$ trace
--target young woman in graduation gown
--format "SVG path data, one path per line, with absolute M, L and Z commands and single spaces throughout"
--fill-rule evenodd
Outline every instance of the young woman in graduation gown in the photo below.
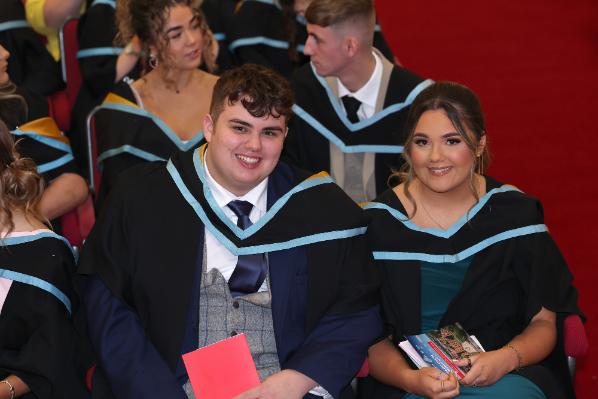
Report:
M 11 133 L 18 142 L 18 150 L 24 156 L 32 159 L 35 163 L 46 184 L 38 210 L 44 218 L 51 220 L 55 229 L 60 230 L 58 218 L 74 209 L 86 200 L 88 193 L 87 183 L 81 176 L 75 163 L 68 138 L 61 132 L 53 119 L 48 116 L 48 106 L 45 98 L 34 92 L 17 86 L 11 81 L 7 67 L 12 64 L 11 54 L 5 48 L 0 45 L 0 117 L 10 129 Z
M 66 240 L 49 230 L 43 222 L 43 218 L 37 211 L 43 188 L 42 177 L 37 173 L 35 164 L 17 153 L 6 125 L 0 119 L 0 356 L 0 398 L 56 399 L 88 397 L 83 382 L 84 367 L 80 363 L 81 338 L 74 328 L 73 318 L 78 306 L 74 292 L 72 280 L 75 270 L 75 261 L 72 249 Z
M 102 173 L 99 197 L 104 198 L 121 172 L 136 164 L 149 161 L 166 160 L 177 150 L 188 150 L 196 148 L 203 139 L 202 118 L 208 111 L 213 87 L 218 77 L 197 68 L 204 62 L 210 71 L 216 68 L 212 36 L 196 0 L 124 0 L 117 3 L 116 13 L 121 39 L 128 43 L 134 36 L 139 37 L 142 55 L 146 55 L 149 72 L 130 84 L 122 82 L 108 95 L 95 115 L 95 129 L 97 137 L 98 160 Z
M 388 337 L 369 349 L 370 378 L 362 385 L 364 398 L 466 397 L 495 398 L 561 398 L 574 396 L 563 353 L 561 323 L 566 314 L 578 313 L 577 292 L 571 284 L 572 277 L 564 260 L 545 226 L 541 202 L 512 186 L 503 184 L 483 174 L 488 164 L 487 140 L 482 111 L 476 95 L 463 85 L 440 81 L 422 91 L 412 104 L 406 125 L 405 164 L 400 175 L 402 183 L 365 206 L 372 219 L 368 234 L 374 257 L 383 281 L 382 306 Z M 397 345 L 405 336 L 433 330 L 459 321 L 467 332 L 476 336 L 487 351 L 455 362 L 460 367 L 472 366 L 461 381 L 436 369 L 412 367 Z

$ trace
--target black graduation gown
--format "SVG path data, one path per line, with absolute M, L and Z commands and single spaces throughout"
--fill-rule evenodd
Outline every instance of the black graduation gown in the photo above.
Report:
M 238 0 L 206 0 L 202 3 L 201 8 L 207 20 L 208 25 L 219 45 L 219 50 L 216 62 L 218 66 L 216 73 L 220 73 L 236 66 L 236 62 L 232 54 L 229 49 L 229 42 L 226 28 L 234 12 Z
M 78 37 L 79 47 L 78 58 L 81 75 L 81 86 L 73 108 L 71 124 L 71 132 L 69 132 L 75 156 L 82 170 L 87 170 L 86 117 L 95 106 L 100 104 L 105 97 L 114 86 L 117 57 L 123 49 L 113 44 L 117 34 L 115 18 L 115 1 L 105 1 L 98 3 L 88 2 L 87 10 L 80 18 L 78 29 Z M 138 79 L 142 68 L 138 65 L 126 75 L 132 79 Z
M 473 256 L 472 260 L 461 287 L 438 325 L 442 326 L 458 322 L 471 334 L 475 335 L 487 351 L 499 349 L 524 330 L 542 307 L 557 313 L 558 341 L 554 351 L 540 364 L 525 367 L 517 372 L 537 384 L 549 398 L 574 397 L 563 350 L 561 322 L 567 314 L 580 314 L 577 304 L 577 291 L 572 285 L 572 276 L 563 258 L 544 224 L 542 206 L 538 200 L 521 192 L 514 187 L 487 178 L 487 193 L 469 213 L 469 219 L 463 218 L 446 231 L 419 228 L 406 219 L 404 208 L 393 191 L 388 190 L 375 201 L 364 206 L 373 220 L 368 229 L 368 238 L 382 281 L 382 309 L 387 331 L 397 345 L 403 336 L 420 333 L 420 261 L 437 262 L 454 262 Z M 400 391 L 370 380 L 364 384 L 364 398 L 401 398 Z
M 196 137 L 184 144 L 173 131 L 162 120 L 137 106 L 134 94 L 127 83 L 120 82 L 106 98 L 95 115 L 95 128 L 98 152 L 98 162 L 102 174 L 98 197 L 99 206 L 115 183 L 117 178 L 120 173 L 137 164 L 150 161 L 165 161 L 178 150 L 186 151 L 195 149 L 204 142 L 203 132 L 199 129 Z
M 404 163 L 401 155 L 405 138 L 403 130 L 409 107 L 415 97 L 423 88 L 432 82 L 428 80 L 424 80 L 409 70 L 394 66 L 390 76 L 382 110 L 376 113 L 372 117 L 354 124 L 348 121 L 339 101 L 323 78 L 318 76 L 310 63 L 300 68 L 293 77 L 292 84 L 296 96 L 293 110 L 295 114 L 290 123 L 288 136 L 285 142 L 284 155 L 286 160 L 300 167 L 314 172 L 323 170 L 330 171 L 330 154 L 329 143 L 332 142 L 344 152 L 376 152 L 375 167 L 376 192 L 381 193 L 388 187 L 387 180 L 393 170 L 397 170 Z
M 199 150 L 175 154 L 167 164 L 159 163 L 140 165 L 126 172 L 114 189 L 83 249 L 79 272 L 99 277 L 111 293 L 136 314 L 147 338 L 173 373 L 179 368 L 180 355 L 197 347 L 196 323 L 199 280 L 202 262 L 204 226 L 234 254 L 269 253 L 270 278 L 272 290 L 272 311 L 278 352 L 282 368 L 291 368 L 301 371 L 308 359 L 322 358 L 316 365 L 324 387 L 328 381 L 336 390 L 340 381 L 347 383 L 360 366 L 367 347 L 380 333 L 376 312 L 372 308 L 377 302 L 377 280 L 372 271 L 364 236 L 366 221 L 362 212 L 325 174 L 313 175 L 279 164 L 268 181 L 269 212 L 249 229 L 241 231 L 226 218 L 214 211 L 205 195 Z M 105 337 L 99 358 L 110 359 L 110 344 Z M 329 317 L 350 328 L 329 328 Z M 98 306 L 89 316 L 105 320 Z M 93 330 L 91 336 L 104 336 L 103 332 Z M 343 354 L 341 364 L 335 362 L 339 353 Z M 155 385 L 155 389 L 164 389 L 164 383 Z M 119 335 L 113 328 L 106 333 Z M 345 354 L 347 344 L 353 348 Z M 152 365 L 145 362 L 144 367 L 151 369 Z M 127 384 L 134 385 L 133 381 L 127 378 Z
M 65 173 L 73 173 L 77 174 L 77 169 L 68 139 L 59 129 L 54 120 L 48 117 L 44 117 L 32 121 L 22 125 L 11 131 L 16 140 L 18 140 L 17 149 L 22 156 L 30 158 L 36 163 L 38 171 L 41 173 L 46 182 L 50 182 L 54 179 Z
M 28 24 L 26 20 L 24 7 L 21 0 L 1 0 L 0 5 L 0 44 L 9 51 L 11 55 L 8 64 L 8 73 L 12 81 L 18 86 L 32 91 L 41 95 L 47 96 L 63 88 L 64 85 L 61 78 L 59 64 L 55 62 L 51 55 L 46 49 L 40 37 Z
M 234 14 L 228 27 L 227 35 L 229 42 L 229 49 L 234 55 L 239 64 L 252 63 L 259 64 L 274 69 L 289 79 L 296 68 L 308 61 L 308 57 L 303 55 L 303 46 L 307 37 L 304 23 L 295 21 L 297 59 L 294 61 L 290 59 L 288 50 L 289 44 L 286 32 L 283 11 L 277 4 L 258 1 L 244 1 L 240 6 L 238 12 Z
M 61 237 L 49 231 L 43 231 L 33 235 L 5 238 L 0 249 L 0 276 L 12 281 L 6 300 L 0 311 L 0 380 L 14 373 L 26 383 L 32 392 L 21 397 L 25 399 L 56 399 L 71 398 L 75 399 L 89 397 L 84 385 L 84 369 L 81 359 L 81 338 L 74 328 L 73 318 L 78 309 L 78 302 L 74 291 L 72 279 L 75 272 L 75 259 L 69 244 Z
M 71 173 L 80 174 L 72 153 L 69 140 L 60 130 L 53 119 L 48 116 L 48 109 L 46 100 L 36 93 L 18 88 L 17 93 L 25 99 L 26 107 L 19 101 L 14 99 L 8 100 L 11 104 L 5 108 L 7 115 L 0 114 L 0 118 L 5 120 L 17 144 L 16 148 L 20 155 L 33 160 L 47 185 L 54 179 L 65 173 Z M 61 228 L 60 219 L 53 219 L 52 224 L 55 231 L 60 232 Z
M 22 111 L 21 104 L 13 100 L 16 118 L 12 118 L 8 123 L 17 144 L 17 149 L 23 157 L 31 158 L 38 165 L 38 170 L 42 175 L 47 183 L 64 173 L 73 173 L 80 174 L 73 157 L 69 139 L 61 132 L 53 119 L 48 116 L 47 100 L 36 94 L 20 88 L 16 92 L 24 98 L 27 106 L 26 112 Z M 21 110 L 19 115 L 17 109 Z

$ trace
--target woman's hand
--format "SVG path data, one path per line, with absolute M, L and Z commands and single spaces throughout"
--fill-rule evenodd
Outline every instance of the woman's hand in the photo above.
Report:
M 468 366 L 471 362 L 471 369 L 460 382 L 464 385 L 473 386 L 487 386 L 494 383 L 517 367 L 516 359 L 508 348 L 503 348 L 496 350 L 487 352 L 483 352 L 472 356 L 468 359 L 454 360 L 454 364 L 460 367 Z
M 470 357 L 472 368 L 460 382 L 465 385 L 485 386 L 493 384 L 505 375 L 515 369 L 542 361 L 553 350 L 556 340 L 556 314 L 542 307 L 522 333 L 511 340 L 506 347 L 492 351 L 478 354 Z M 467 366 L 469 362 L 466 358 L 455 362 L 456 366 Z
M 405 388 L 410 392 L 423 397 L 434 399 L 439 399 L 452 398 L 459 395 L 459 383 L 453 374 L 447 374 L 435 368 L 428 367 L 417 370 L 410 370 L 409 382 Z

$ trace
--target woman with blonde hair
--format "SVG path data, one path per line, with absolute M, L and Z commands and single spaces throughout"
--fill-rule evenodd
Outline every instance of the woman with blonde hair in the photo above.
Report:
M 32 161 L 19 155 L 6 125 L 0 119 L 0 341 L 0 399 L 25 398 L 54 399 L 65 398 L 86 398 L 87 394 L 84 387 L 81 360 L 81 341 L 72 321 L 78 305 L 74 292 L 72 280 L 75 270 L 75 261 L 72 250 L 67 241 L 47 228 L 43 217 L 38 210 L 43 191 L 43 181 Z
M 465 86 L 450 82 L 438 82 L 423 90 L 411 105 L 406 125 L 405 164 L 400 174 L 403 183 L 384 193 L 375 201 L 365 206 L 372 219 L 368 235 L 375 260 L 382 277 L 382 307 L 388 337 L 369 349 L 369 361 L 372 378 L 364 383 L 363 398 L 467 397 L 494 398 L 562 398 L 574 395 L 567 369 L 560 332 L 563 317 L 577 312 L 577 290 L 571 285 L 572 277 L 544 222 L 542 207 L 539 201 L 513 186 L 503 184 L 484 174 L 488 164 L 488 144 L 483 114 L 477 96 Z M 396 345 L 406 336 L 434 330 L 457 322 L 477 337 L 485 351 L 454 362 L 455 366 L 463 368 L 464 376 L 459 382 L 453 373 L 447 374 L 431 367 L 415 369 Z

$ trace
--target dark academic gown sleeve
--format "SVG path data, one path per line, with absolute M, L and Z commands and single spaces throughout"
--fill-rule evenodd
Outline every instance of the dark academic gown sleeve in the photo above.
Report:
M 131 292 L 134 288 L 131 276 L 135 273 L 131 265 L 129 246 L 129 233 L 126 227 L 127 211 L 122 201 L 121 192 L 117 191 L 112 196 L 87 240 L 82 254 L 80 272 L 84 274 L 93 273 L 89 278 L 89 286 L 83 300 L 87 312 L 91 343 L 95 350 L 99 366 L 110 382 L 110 387 L 116 398 L 187 398 L 181 385 L 148 336 L 132 304 Z M 113 281 L 109 290 L 104 281 Z
M 346 392 L 348 382 L 354 377 L 366 358 L 368 346 L 381 336 L 381 322 L 377 306 L 378 298 L 377 294 L 378 279 L 374 271 L 371 256 L 368 252 L 367 245 L 363 236 L 359 236 L 334 245 L 339 252 L 331 251 L 330 245 L 320 244 L 310 249 L 312 255 L 327 260 L 333 260 L 330 252 L 334 253 L 342 269 L 338 276 L 338 291 L 326 314 L 319 319 L 301 345 L 284 365 L 284 367 L 296 370 L 310 377 L 323 387 L 335 398 L 341 398 Z M 325 281 L 312 279 L 310 292 L 329 290 L 331 286 Z M 320 296 L 312 294 L 312 300 Z M 325 300 L 325 295 L 318 299 Z
M 379 282 L 364 235 L 356 235 L 348 238 L 317 242 L 309 245 L 269 253 L 272 293 L 272 308 L 278 353 L 282 369 L 293 369 L 310 377 L 336 398 L 344 397 L 348 392 L 346 386 L 360 368 L 366 356 L 367 348 L 381 335 L 381 323 L 377 307 Z M 341 230 L 348 227 L 367 226 L 367 221 L 361 209 L 334 184 L 328 184 L 313 193 L 307 191 L 297 195 L 284 213 L 279 216 L 286 226 L 294 226 L 297 236 L 303 236 L 315 226 L 324 231 Z M 270 187 L 275 185 L 276 177 L 285 166 L 281 163 L 271 178 Z M 286 313 L 280 310 L 280 299 L 286 297 L 288 306 Z M 307 211 L 304 204 L 318 204 Z M 275 197 L 269 190 L 268 197 Z M 285 273 L 293 273 L 285 278 Z M 284 314 L 284 322 L 279 318 Z
M 89 397 L 83 383 L 84 366 L 81 358 L 82 338 L 74 328 L 73 315 L 77 313 L 78 305 L 72 281 L 75 266 L 72 255 L 64 243 L 52 238 L 45 238 L 31 243 L 27 243 L 1 248 L 2 269 L 7 269 L 33 277 L 53 286 L 61 291 L 70 302 L 70 310 L 56 297 L 45 290 L 29 284 L 13 281 L 0 314 L 0 380 L 14 374 L 26 383 L 31 392 L 21 397 L 25 399 L 54 399 L 71 398 L 76 399 Z

